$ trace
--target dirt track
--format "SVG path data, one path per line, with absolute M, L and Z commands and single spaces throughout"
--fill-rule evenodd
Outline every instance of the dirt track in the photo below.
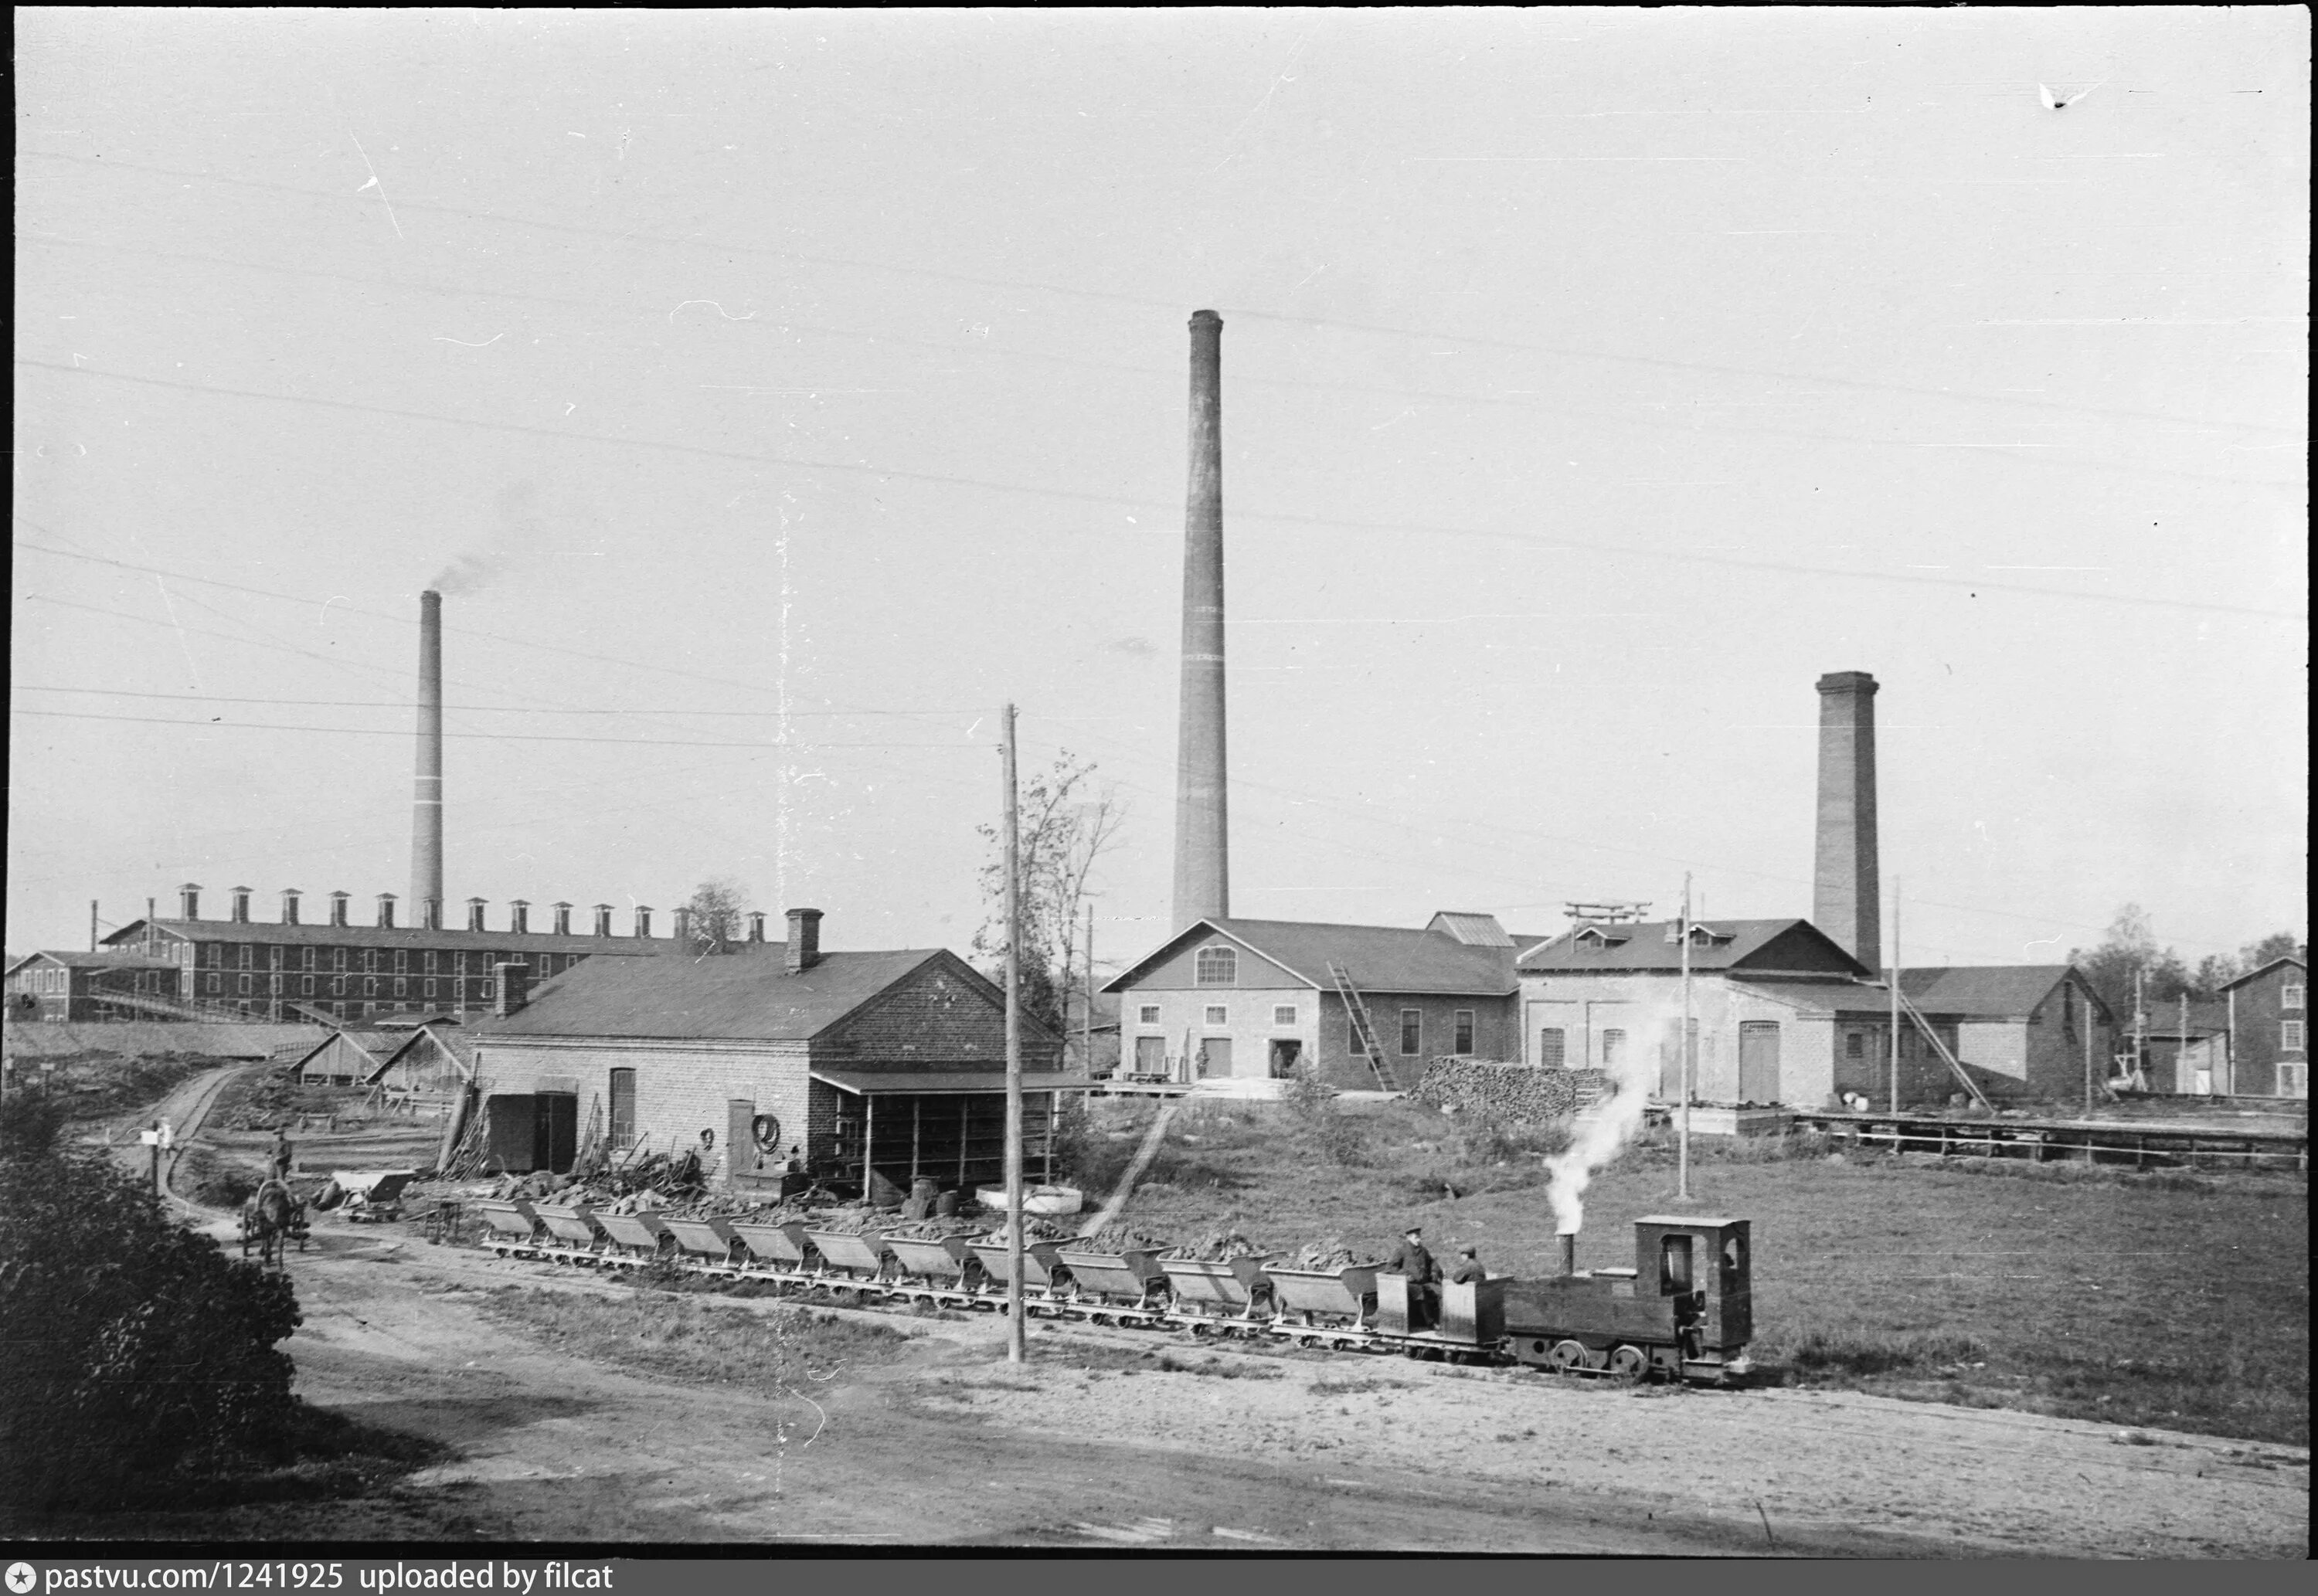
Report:
M 295 1532 L 669 1542 L 826 1539 L 867 1543 L 1381 1548 L 1599 1553 L 1946 1556 L 2301 1556 L 2307 1547 L 2307 1451 L 2174 1434 L 2129 1445 L 2115 1427 L 1846 1394 L 1613 1391 L 1519 1373 L 1453 1369 L 1373 1357 L 1266 1358 L 1279 1379 L 1121 1369 L 1153 1337 L 1039 1323 L 1027 1370 L 1006 1367 L 995 1319 L 946 1323 L 876 1316 L 916 1338 L 902 1359 L 786 1402 L 673 1383 L 576 1358 L 496 1327 L 475 1311 L 477 1291 L 504 1285 L 626 1293 L 628 1287 L 321 1220 L 316 1251 L 292 1261 L 307 1323 L 290 1345 L 309 1399 L 454 1445 L 461 1457 L 412 1478 L 386 1521 Z M 1169 1349 L 1192 1363 L 1212 1355 L 1184 1343 Z

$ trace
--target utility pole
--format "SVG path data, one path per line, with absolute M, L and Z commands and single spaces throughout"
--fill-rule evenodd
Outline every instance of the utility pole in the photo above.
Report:
M 1681 1038 L 1681 1100 L 1678 1112 L 1678 1198 L 1689 1199 L 1690 1104 L 1693 1094 L 1693 1041 L 1690 916 L 1691 912 L 1691 874 L 1685 872 L 1683 905 L 1680 921 L 1683 1014 Z
M 1020 870 L 1015 705 L 1009 702 L 1004 710 L 1002 758 L 1004 789 L 1005 865 L 1004 902 L 1005 919 L 1006 1058 L 1005 1188 L 1008 1208 L 1008 1361 L 1018 1364 L 1028 1361 L 1023 1290 L 1024 1234 L 1024 1195 L 1022 1175 L 1022 1070 L 1020 1036 L 1020 912 L 1019 890 Z
M 89 951 L 94 952 L 98 951 L 99 942 L 99 905 L 98 901 L 92 900 L 90 903 Z
M 1900 882 L 1896 875 L 1893 881 L 1893 945 L 1889 977 L 1891 987 L 1891 1013 L 1889 1111 L 1896 1116 L 1900 1111 L 1900 1045 L 1901 1026 L 1900 950 Z M 1895 1148 L 1899 1145 L 1895 1126 Z
M 2136 966 L 2134 982 L 2134 1026 L 2132 1037 L 2129 1071 L 2142 1089 L 2147 1089 L 2148 1082 L 2143 1074 L 2144 1050 L 2144 1035 L 2146 1018 L 2143 998 L 2143 971 Z
M 1094 937 L 1094 919 L 1091 904 L 1086 907 L 1085 927 L 1086 977 L 1085 1006 L 1083 1014 L 1083 1061 L 1087 1074 L 1091 1077 L 1093 1073 L 1092 1017 L 1095 991 Z
M 2095 1089 L 2093 1037 L 2095 1011 L 2088 1000 L 2080 1005 L 2083 1010 L 2084 1110 L 2089 1118 L 2093 1112 Z
M 2184 1068 L 2187 1063 L 2188 996 L 2184 993 L 2179 995 L 2177 1025 L 2176 1085 L 2178 1090 Z M 2191 1074 L 2191 1085 L 2195 1085 L 2195 1077 Z

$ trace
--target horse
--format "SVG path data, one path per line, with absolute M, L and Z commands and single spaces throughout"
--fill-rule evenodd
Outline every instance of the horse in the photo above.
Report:
M 261 1264 L 278 1267 L 283 1257 L 289 1239 L 296 1238 L 302 1251 L 304 1242 L 303 1205 L 283 1180 L 268 1178 L 247 1201 L 241 1217 L 241 1248 L 244 1258 L 248 1257 L 253 1242 L 258 1246 Z

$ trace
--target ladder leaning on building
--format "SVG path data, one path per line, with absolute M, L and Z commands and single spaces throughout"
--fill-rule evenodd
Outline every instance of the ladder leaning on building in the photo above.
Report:
M 1352 1043 L 1364 1055 L 1383 1090 L 1391 1091 L 1402 1089 L 1388 1068 L 1368 1007 L 1344 964 L 1331 961 L 1326 970 L 1347 1012 Z

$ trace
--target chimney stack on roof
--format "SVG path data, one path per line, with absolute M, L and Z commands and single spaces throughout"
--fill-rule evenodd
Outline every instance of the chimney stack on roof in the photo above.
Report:
M 329 924 L 335 927 L 346 927 L 349 922 L 348 916 L 349 894 L 341 890 L 330 892 Z
M 518 962 L 506 962 L 495 965 L 498 982 L 494 1010 L 497 1018 L 508 1018 L 520 1011 L 527 1004 L 529 971 L 527 964 Z
M 486 929 L 484 918 L 488 901 L 480 897 L 471 897 L 467 901 L 469 913 L 467 928 L 471 931 L 481 932 Z
M 613 906 L 607 903 L 599 903 L 593 906 L 594 920 L 594 936 L 609 938 L 613 934 L 611 922 Z
M 571 936 L 571 917 L 573 905 L 568 901 L 559 901 L 551 906 L 553 917 L 553 934 L 560 936 Z
M 767 916 L 764 911 L 750 911 L 748 915 L 749 926 L 748 940 L 754 944 L 761 944 L 766 940 L 765 934 Z
M 377 926 L 382 928 L 392 928 L 395 924 L 395 894 L 383 892 L 377 895 Z
M 281 919 L 283 924 L 293 926 L 300 924 L 300 904 L 301 893 L 298 889 L 283 889 L 281 894 L 282 901 Z
M 1824 675 L 1816 686 L 1821 698 L 1813 923 L 1873 973 L 1881 973 L 1879 871 L 1873 700 L 1879 686 L 1869 673 L 1852 671 Z
M 250 901 L 253 889 L 244 886 L 236 886 L 230 890 L 231 904 L 231 920 L 236 923 L 247 923 L 249 919 Z
M 681 946 L 688 945 L 691 940 L 691 925 L 692 912 L 687 906 L 679 906 L 672 910 L 672 937 Z
M 511 932 L 519 935 L 528 934 L 528 901 L 522 900 L 513 900 L 509 905 Z
M 202 889 L 198 883 L 186 883 L 180 886 L 181 902 L 181 919 L 190 921 L 198 919 L 199 894 Z
M 1220 422 L 1220 316 L 1202 309 L 1190 320 L 1189 467 L 1185 528 L 1177 799 L 1172 910 L 1176 928 L 1229 914 L 1228 890 L 1224 585 Z
M 793 909 L 786 911 L 787 935 L 786 949 L 786 965 L 789 973 L 796 973 L 811 968 L 820 961 L 819 933 L 822 912 L 816 909 Z
M 633 936 L 638 938 L 648 938 L 651 936 L 651 909 L 648 906 L 638 905 L 633 909 L 634 918 Z

